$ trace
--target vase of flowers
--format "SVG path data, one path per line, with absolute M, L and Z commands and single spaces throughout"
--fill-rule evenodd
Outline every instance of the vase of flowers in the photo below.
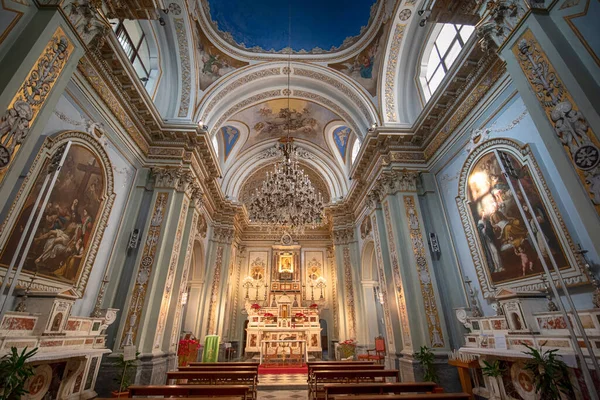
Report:
M 253 303 L 250 307 L 251 310 L 253 314 L 257 314 L 261 307 L 259 304 L 255 303 Z
M 318 306 L 319 308 L 318 304 L 314 303 L 310 305 L 309 308 L 311 312 L 311 313 L 316 314 L 318 311 Z
M 299 312 L 295 314 L 295 321 L 299 323 L 303 323 L 304 322 L 306 318 L 305 314 Z
M 263 318 L 265 323 L 272 323 L 274 319 L 274 314 L 268 312 L 263 314 Z
M 356 353 L 356 349 L 357 343 L 354 339 L 349 339 L 344 341 L 339 344 L 340 354 L 342 358 L 342 360 L 353 360 Z

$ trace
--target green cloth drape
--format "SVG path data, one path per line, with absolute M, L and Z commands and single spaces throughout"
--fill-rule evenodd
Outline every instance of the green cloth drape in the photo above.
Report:
M 204 348 L 202 362 L 218 362 L 219 346 L 219 335 L 208 335 L 205 337 L 205 341 Z

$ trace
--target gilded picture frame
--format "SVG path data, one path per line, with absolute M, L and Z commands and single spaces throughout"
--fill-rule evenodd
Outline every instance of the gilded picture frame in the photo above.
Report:
M 567 285 L 572 286 L 589 282 L 589 278 L 582 268 L 575 246 L 529 145 L 522 145 L 509 139 L 499 138 L 482 143 L 470 153 L 462 168 L 458 183 L 458 195 L 456 199 L 460 217 L 484 298 L 493 297 L 497 289 L 508 288 L 518 291 L 529 291 L 544 290 L 541 274 L 543 269 L 541 260 L 534 251 L 533 239 L 541 241 L 542 234 L 551 247 L 555 258 Z M 536 208 L 532 214 L 546 225 L 540 225 L 545 231 L 531 235 L 525 230 L 526 225 L 514 207 L 510 211 L 498 209 L 498 203 L 502 203 L 502 191 L 508 201 L 514 201 L 514 195 L 507 184 L 506 177 L 496 173 L 492 188 L 487 196 L 497 196 L 489 202 L 495 204 L 494 213 L 502 216 L 488 215 L 480 208 L 485 208 L 474 195 L 473 182 L 477 173 L 481 173 L 482 164 L 488 162 L 485 168 L 494 169 L 494 159 L 487 160 L 491 154 L 500 154 L 500 152 L 507 155 L 526 172 L 522 181 L 529 182 L 528 195 L 532 200 L 532 206 Z M 548 267 L 552 272 L 552 265 L 547 254 L 543 257 L 547 262 Z M 485 235 L 486 225 L 492 234 Z M 512 268 L 512 272 L 507 272 L 507 268 Z M 522 199 L 520 191 L 517 196 Z
M 97 167 L 101 175 L 102 188 L 95 188 L 98 196 L 99 204 L 93 216 L 95 221 L 87 226 L 92 229 L 87 234 L 85 249 L 77 256 L 81 257 L 74 276 L 70 280 L 54 278 L 46 274 L 38 274 L 32 282 L 33 273 L 25 267 L 17 280 L 17 288 L 30 287 L 32 291 L 56 293 L 67 293 L 78 298 L 83 297 L 90 275 L 115 199 L 113 170 L 109 157 L 102 145 L 93 137 L 87 133 L 76 131 L 66 131 L 46 138 L 32 164 L 28 173 L 19 190 L 3 224 L 0 228 L 0 253 L 4 252 L 12 236 L 16 223 L 22 223 L 22 215 L 23 209 L 38 180 L 38 176 L 42 173 L 46 163 L 59 148 L 69 141 L 73 142 L 71 148 L 82 148 L 91 154 L 98 163 Z M 0 266 L 0 276 L 4 276 L 7 268 Z

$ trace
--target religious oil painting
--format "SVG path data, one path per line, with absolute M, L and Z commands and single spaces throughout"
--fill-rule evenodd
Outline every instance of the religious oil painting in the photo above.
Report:
M 289 273 L 293 273 L 294 271 L 294 258 L 293 254 L 281 254 L 279 258 L 279 272 L 282 273 L 284 272 Z
M 240 61 L 227 55 L 214 46 L 206 36 L 198 24 L 196 22 L 196 29 L 198 36 L 198 40 L 196 46 L 196 51 L 198 63 L 199 79 L 200 88 L 203 92 L 211 85 L 220 78 L 249 63 Z
M 104 172 L 96 155 L 86 148 L 73 143 L 68 153 L 48 200 L 39 225 L 34 234 L 31 247 L 27 255 L 23 269 L 28 272 L 73 285 L 77 282 L 104 202 L 105 181 Z M 0 265 L 5 268 L 9 265 L 41 188 L 45 177 L 42 172 L 38 177 L 27 197 L 0 257 Z
M 225 150 L 225 160 L 228 157 L 238 140 L 240 136 L 240 131 L 236 128 L 232 126 L 225 126 L 221 128 Z
M 502 173 L 498 157 L 493 151 L 482 157 L 470 172 L 467 183 L 469 207 L 474 220 L 491 281 L 495 284 L 540 275 L 543 271 L 540 255 L 545 259 L 547 265 L 552 266 L 550 257 L 554 258 L 559 268 L 569 268 L 568 263 L 559 239 L 527 165 L 522 165 L 511 155 L 504 153 L 509 159 L 520 179 L 510 178 L 516 193 L 512 191 L 506 177 Z M 521 203 L 526 218 L 530 224 L 530 233 L 519 209 Z M 523 190 L 519 187 L 518 180 L 521 183 Z M 536 250 L 536 245 L 540 250 L 539 254 Z M 532 208 L 527 205 L 527 198 Z M 535 221 L 540 225 L 538 229 Z
M 373 40 L 366 48 L 357 55 L 352 58 L 340 63 L 330 64 L 329 67 L 333 68 L 348 76 L 356 81 L 361 85 L 373 96 L 377 96 L 377 84 L 383 58 L 384 47 L 381 39 L 387 25 L 383 24 Z
M 352 132 L 350 128 L 346 126 L 340 126 L 333 131 L 333 135 L 334 141 L 339 152 L 342 158 L 345 159 L 348 143 L 350 136 Z
M 341 120 L 335 113 L 320 105 L 307 100 L 293 99 L 276 99 L 263 102 L 241 111 L 234 115 L 230 120 L 246 124 L 249 129 L 249 136 L 241 151 L 248 149 L 253 145 L 267 139 L 285 137 L 288 133 L 295 138 L 306 140 L 326 150 L 328 149 L 324 136 L 325 127 L 332 121 Z

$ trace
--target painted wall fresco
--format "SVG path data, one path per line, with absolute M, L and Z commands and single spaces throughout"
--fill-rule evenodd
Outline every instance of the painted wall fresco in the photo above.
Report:
M 237 128 L 230 126 L 223 126 L 221 130 L 224 146 L 225 153 L 224 154 L 226 160 L 233 148 L 237 142 L 240 136 L 240 132 Z
M 324 136 L 324 127 L 333 120 L 341 120 L 338 116 L 326 108 L 310 101 L 291 99 L 288 106 L 288 99 L 278 99 L 264 102 L 246 109 L 234 115 L 231 120 L 242 122 L 248 126 L 250 131 L 248 139 L 245 143 L 242 151 L 263 140 L 287 136 L 288 128 L 292 137 L 308 140 L 328 151 Z
M 227 55 L 214 46 L 208 39 L 198 24 L 196 22 L 197 46 L 196 50 L 198 63 L 199 81 L 201 91 L 206 90 L 209 86 L 217 80 L 238 68 L 248 65 L 248 63 L 236 59 Z
M 364 50 L 354 57 L 343 62 L 329 65 L 330 67 L 339 71 L 353 79 L 361 85 L 373 96 L 377 96 L 377 84 L 382 61 L 383 61 L 384 45 L 382 38 L 387 26 L 385 23 L 380 28 L 373 40 Z
M 480 159 L 470 173 L 468 181 L 468 199 L 473 218 L 476 223 L 479 236 L 491 278 L 494 283 L 518 279 L 542 273 L 544 269 L 531 240 L 536 241 L 546 262 L 551 266 L 548 252 L 544 244 L 544 239 L 548 242 L 551 252 L 560 268 L 567 267 L 568 263 L 551 223 L 550 219 L 527 166 L 521 166 L 515 158 L 509 155 L 514 166 L 518 168 L 522 177 L 521 181 L 526 195 L 531 203 L 533 211 L 524 206 L 524 210 L 533 230 L 530 236 L 518 208 L 514 193 L 510 189 L 506 178 L 502 173 L 497 156 L 493 153 L 489 153 Z M 515 178 L 511 178 L 518 199 L 524 204 L 525 200 Z M 534 228 L 534 219 L 540 224 L 541 232 Z
M 349 139 L 352 131 L 348 126 L 342 126 L 337 128 L 333 131 L 333 135 L 334 141 L 339 152 L 342 158 L 345 159 Z
M 23 270 L 70 284 L 75 284 L 83 266 L 83 261 L 87 252 L 104 199 L 105 187 L 104 172 L 97 157 L 87 148 L 76 144 L 72 145 L 50 196 L 24 265 Z M 4 250 L 0 256 L 0 266 L 8 266 L 19 241 L 44 180 L 44 174 L 40 174 L 27 198 L 10 235 Z

